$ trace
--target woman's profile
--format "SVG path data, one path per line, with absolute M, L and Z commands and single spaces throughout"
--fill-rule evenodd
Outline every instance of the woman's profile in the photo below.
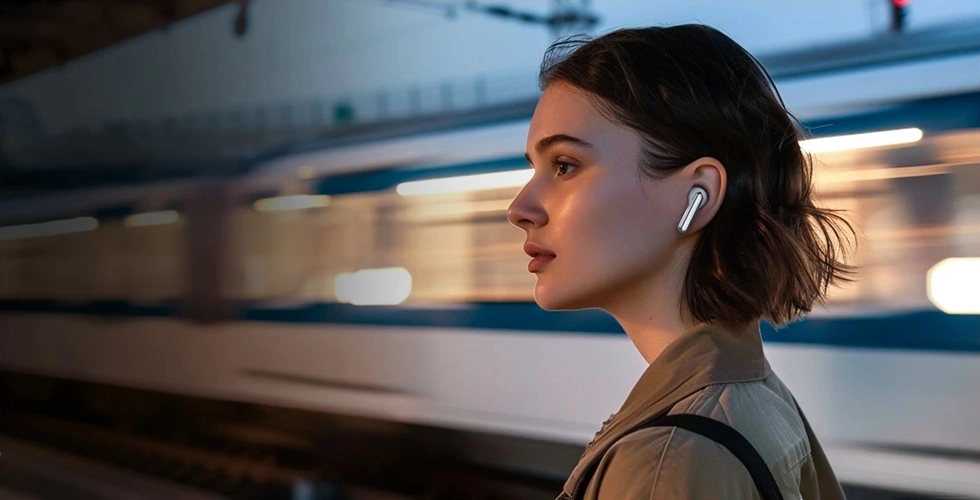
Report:
M 619 30 L 589 41 L 561 40 L 548 49 L 540 74 L 542 93 L 529 128 L 526 156 L 535 173 L 510 206 L 508 219 L 526 232 L 525 250 L 532 258 L 528 271 L 536 273 L 535 300 L 544 310 L 603 309 L 618 321 L 649 365 L 620 409 L 602 427 L 567 480 L 561 498 L 614 500 L 663 499 L 843 498 L 841 487 L 789 389 L 773 373 L 763 353 L 759 320 L 782 324 L 808 312 L 835 280 L 848 280 L 854 270 L 843 262 L 853 234 L 847 221 L 813 203 L 810 162 L 798 145 L 802 136 L 761 64 L 729 37 L 708 26 L 683 26 Z

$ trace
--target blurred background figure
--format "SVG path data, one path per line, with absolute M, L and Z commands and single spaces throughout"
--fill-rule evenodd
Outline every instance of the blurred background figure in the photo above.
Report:
M 699 22 L 719 28 L 760 58 L 809 138 L 799 146 L 814 156 L 818 201 L 845 212 L 858 231 L 858 282 L 834 290 L 826 307 L 778 331 L 763 327 L 767 357 L 806 410 L 850 499 L 980 498 L 980 57 L 980 4 L 971 0 L 735 2 L 153 0 L 146 2 L 23 0 L 0 5 L 0 329 L 0 496 L 19 498 L 553 499 L 596 427 L 621 401 L 646 366 L 616 322 L 599 311 L 548 314 L 534 304 L 521 231 L 507 223 L 506 208 L 531 173 L 523 158 L 528 123 L 539 93 L 536 74 L 545 48 L 558 37 L 625 27 Z

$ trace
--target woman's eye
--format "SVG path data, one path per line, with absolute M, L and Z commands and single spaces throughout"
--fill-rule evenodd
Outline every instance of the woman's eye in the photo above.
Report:
M 569 163 L 565 162 L 556 161 L 552 163 L 554 163 L 555 171 L 555 177 L 561 177 L 566 175 L 572 170 L 574 170 L 575 166 Z

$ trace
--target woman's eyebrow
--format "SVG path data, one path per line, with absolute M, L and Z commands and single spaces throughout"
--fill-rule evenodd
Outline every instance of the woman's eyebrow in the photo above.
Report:
M 581 147 L 592 148 L 592 144 L 582 139 L 565 134 L 555 134 L 543 138 L 538 141 L 535 146 L 535 150 L 539 155 L 542 154 L 550 148 L 557 144 L 564 143 L 570 143 Z M 528 153 L 525 153 L 525 158 L 530 165 L 531 162 L 530 157 Z

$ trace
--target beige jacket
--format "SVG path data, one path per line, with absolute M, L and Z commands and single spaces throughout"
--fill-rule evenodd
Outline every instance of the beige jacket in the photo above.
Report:
M 636 430 L 641 424 L 671 407 L 670 413 L 690 413 L 709 417 L 729 425 L 745 436 L 766 462 L 786 500 L 805 499 L 835 500 L 844 498 L 841 488 L 815 436 L 798 412 L 792 395 L 772 371 L 764 355 L 758 325 L 744 331 L 733 332 L 717 327 L 705 327 L 673 342 L 645 371 L 619 411 L 606 422 L 589 445 L 565 484 L 562 498 L 570 498 L 575 491 L 584 500 L 724 499 L 728 500 L 759 499 L 759 494 L 746 467 L 725 448 L 703 436 L 675 427 L 656 427 Z M 594 460 L 599 462 L 590 481 L 586 472 Z

